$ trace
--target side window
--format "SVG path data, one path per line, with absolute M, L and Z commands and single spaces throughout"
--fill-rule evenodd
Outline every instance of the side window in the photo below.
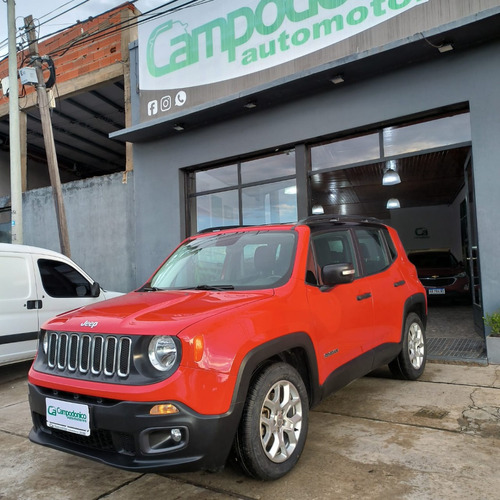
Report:
M 85 297 L 91 295 L 90 283 L 75 269 L 71 266 L 63 262 L 46 259 L 39 259 L 38 262 L 42 283 L 45 291 L 49 296 L 57 298 Z
M 361 258 L 365 274 L 370 275 L 380 272 L 388 267 L 390 263 L 389 257 L 387 254 L 386 249 L 381 231 L 378 229 L 365 228 L 363 229 L 357 228 L 355 232 L 359 245 Z
M 312 241 L 317 264 L 320 269 L 327 265 L 331 264 L 352 263 L 356 272 L 355 277 L 359 276 L 354 250 L 351 232 L 345 229 L 316 234 L 312 236 Z

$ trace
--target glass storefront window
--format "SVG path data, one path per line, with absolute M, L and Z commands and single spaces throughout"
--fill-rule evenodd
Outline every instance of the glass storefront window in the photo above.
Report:
M 194 198 L 196 205 L 196 211 L 197 231 L 212 227 L 239 225 L 239 217 L 238 190 L 231 190 L 216 193 L 198 196 Z
M 265 157 L 213 169 L 196 171 L 192 175 L 194 182 L 188 195 L 190 210 L 189 224 L 191 234 L 211 227 L 289 222 L 297 220 L 297 192 L 295 176 L 295 150 L 289 150 Z
M 238 180 L 237 165 L 230 165 L 228 166 L 202 171 L 195 172 L 196 192 L 201 192 L 215 190 L 238 185 Z
M 354 138 L 341 140 L 311 148 L 311 161 L 313 170 L 320 170 L 345 165 L 353 164 L 365 161 L 376 159 L 380 157 L 379 137 L 378 133 L 375 133 Z
M 384 153 L 386 157 L 398 155 L 425 150 L 467 142 L 471 141 L 471 130 L 469 112 L 452 116 L 401 127 L 390 127 L 383 129 L 383 133 Z
M 296 184 L 295 180 L 288 180 L 279 182 L 263 184 L 242 189 L 242 212 L 244 225 L 252 225 L 287 222 L 292 222 L 297 220 L 297 207 Z
M 243 184 L 258 182 L 265 180 L 273 179 L 295 175 L 295 153 L 293 150 L 278 154 L 241 163 L 241 176 Z

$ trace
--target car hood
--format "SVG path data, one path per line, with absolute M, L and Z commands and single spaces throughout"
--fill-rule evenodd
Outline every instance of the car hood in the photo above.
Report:
M 187 327 L 211 316 L 267 298 L 273 295 L 275 291 L 271 290 L 247 291 L 243 292 L 239 291 L 198 291 L 192 290 L 141 292 L 131 292 L 125 295 L 59 315 L 43 325 L 43 329 L 62 329 L 66 331 L 85 332 L 136 334 L 166 334 L 175 335 Z

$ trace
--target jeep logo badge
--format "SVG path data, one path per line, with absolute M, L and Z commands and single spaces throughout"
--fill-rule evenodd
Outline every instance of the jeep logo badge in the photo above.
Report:
M 85 322 L 81 323 L 81 327 L 90 327 L 92 329 L 98 325 L 98 322 L 96 321 L 90 321 L 86 320 Z

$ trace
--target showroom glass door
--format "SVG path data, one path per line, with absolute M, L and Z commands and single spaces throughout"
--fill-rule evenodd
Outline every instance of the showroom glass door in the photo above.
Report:
M 464 167 L 466 195 L 466 206 L 467 236 L 466 240 L 467 246 L 467 260 L 471 286 L 471 293 L 473 309 L 474 325 L 477 331 L 484 335 L 484 329 L 482 303 L 479 255 L 478 244 L 475 197 L 472 158 L 470 153 Z

